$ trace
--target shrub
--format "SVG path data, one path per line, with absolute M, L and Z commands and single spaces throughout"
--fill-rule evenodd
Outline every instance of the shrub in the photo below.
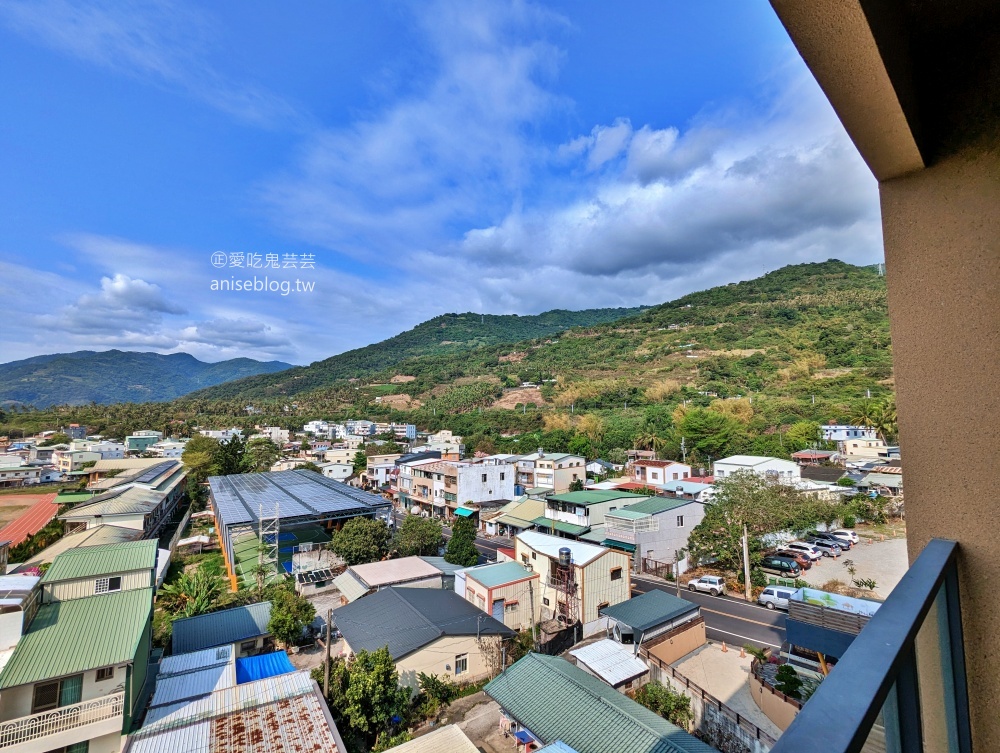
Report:
M 842 523 L 845 528 L 851 528 L 855 527 L 856 523 L 856 518 L 852 515 L 847 515 L 843 517 Z
M 783 664 L 778 668 L 775 679 L 775 686 L 777 690 L 792 698 L 800 699 L 803 682 L 793 667 L 788 664 Z

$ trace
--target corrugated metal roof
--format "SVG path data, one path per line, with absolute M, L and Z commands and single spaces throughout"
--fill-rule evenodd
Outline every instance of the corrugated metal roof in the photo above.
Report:
M 518 562 L 503 562 L 475 568 L 467 571 L 467 578 L 473 580 L 487 588 L 494 588 L 504 584 L 526 579 L 537 574 L 528 571 Z
M 585 490 L 552 495 L 548 499 L 552 501 L 557 501 L 584 506 L 622 499 L 640 501 L 648 496 L 613 490 Z
M 543 516 L 537 518 L 532 522 L 538 527 L 561 531 L 573 535 L 580 535 L 589 531 L 589 526 L 583 526 L 549 518 Z
M 360 580 L 371 588 L 424 578 L 440 577 L 442 573 L 438 568 L 416 556 L 401 558 L 356 565 L 349 568 Z
M 570 548 L 573 564 L 581 566 L 587 564 L 605 554 L 608 550 L 600 546 L 544 534 L 534 531 L 528 531 L 518 534 L 517 538 L 531 548 L 551 558 L 558 558 L 560 548 Z
M 698 605 L 658 589 L 653 590 L 611 606 L 602 608 L 600 613 L 630 627 L 637 633 L 672 621 L 684 614 L 698 612 Z
M 13 655 L 0 675 L 0 690 L 16 686 L 74 674 L 93 669 L 133 661 L 140 639 L 151 618 L 153 589 L 137 589 L 67 601 L 41 606 L 28 631 L 17 644 Z
M 573 656 L 613 688 L 643 675 L 649 670 L 646 665 L 632 654 L 630 648 L 610 639 L 603 639 L 594 643 L 569 651 Z
M 112 525 L 101 525 L 76 533 L 67 534 L 50 546 L 24 562 L 22 567 L 36 565 L 46 562 L 52 562 L 57 555 L 72 549 L 140 540 L 144 532 L 136 529 Z
M 139 486 L 128 486 L 123 488 L 119 488 L 95 498 L 91 501 L 80 504 L 61 516 L 60 519 L 73 520 L 97 516 L 106 516 L 146 514 L 156 509 L 166 495 L 160 492 Z
M 162 659 L 160 663 L 158 677 L 164 677 L 202 669 L 209 667 L 228 664 L 233 661 L 234 654 L 232 645 L 227 645 L 194 652 L 169 656 Z
M 632 504 L 623 509 L 634 512 L 645 513 L 652 515 L 658 514 L 687 505 L 700 503 L 690 499 L 656 497 L 652 497 L 643 501 Z M 620 511 L 615 511 L 609 514 L 613 515 Z
M 714 749 L 579 668 L 560 658 L 530 653 L 489 683 L 484 689 L 503 709 L 544 743 L 561 740 L 581 753 L 717 753 Z
M 172 645 L 173 653 L 178 654 L 190 652 L 267 635 L 271 612 L 271 602 L 263 602 L 224 610 L 193 617 L 174 620 L 172 628 Z
M 423 561 L 437 568 L 445 575 L 453 575 L 459 570 L 463 569 L 463 566 L 446 562 L 444 557 L 430 556 L 419 556 Z
M 341 594 L 348 602 L 352 602 L 366 595 L 370 589 L 364 584 L 349 570 L 343 573 L 333 580 L 333 584 L 337 587 Z
M 230 664 L 222 664 L 171 676 L 158 676 L 154 695 L 150 704 L 152 708 L 200 698 L 216 691 L 236 685 L 234 670 Z
M 479 753 L 479 749 L 465 734 L 458 726 L 451 724 L 439 728 L 429 733 L 389 749 L 389 753 Z
M 227 688 L 195 701 L 150 709 L 144 726 L 130 738 L 130 753 L 162 753 L 167 750 L 181 753 L 343 753 L 336 730 L 329 722 L 319 690 L 306 671 L 300 671 Z
M 142 570 L 155 570 L 157 558 L 157 540 L 142 540 L 140 541 L 118 543 L 74 549 L 59 554 L 41 579 L 43 584 Z
M 338 609 L 335 613 L 335 622 L 352 650 L 375 650 L 387 646 L 394 661 L 404 657 L 446 635 L 497 635 L 512 636 L 514 632 L 452 591 L 435 589 L 390 587 Z

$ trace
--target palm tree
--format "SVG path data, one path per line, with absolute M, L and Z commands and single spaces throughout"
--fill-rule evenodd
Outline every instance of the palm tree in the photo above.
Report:
M 209 573 L 204 567 L 200 567 L 192 573 L 185 572 L 173 583 L 164 585 L 160 592 L 159 601 L 166 611 L 175 616 L 189 617 L 205 613 L 210 610 L 221 591 L 221 582 L 218 577 Z

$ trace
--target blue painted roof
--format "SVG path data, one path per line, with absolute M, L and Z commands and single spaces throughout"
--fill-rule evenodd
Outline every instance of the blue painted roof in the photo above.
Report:
M 296 671 L 284 650 L 270 653 L 242 658 L 236 660 L 236 683 L 240 684 L 263 679 Z

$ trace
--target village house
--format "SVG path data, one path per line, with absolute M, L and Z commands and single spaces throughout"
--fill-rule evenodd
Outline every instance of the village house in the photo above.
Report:
M 444 575 L 441 569 L 416 556 L 405 557 L 351 566 L 332 581 L 341 593 L 341 603 L 346 604 L 390 586 L 440 589 L 444 587 Z
M 51 604 L 103 594 L 142 589 L 156 588 L 160 580 L 159 573 L 169 567 L 170 550 L 158 550 L 156 540 L 141 540 L 132 542 L 118 543 L 71 549 L 59 554 L 43 575 L 41 582 L 43 604 Z
M 518 631 L 529 629 L 540 620 L 541 610 L 540 574 L 526 569 L 524 565 L 514 561 L 489 564 L 465 569 L 456 574 L 455 592 L 506 626 Z
M 653 497 L 607 513 L 604 523 L 602 545 L 622 550 L 631 555 L 635 572 L 645 572 L 644 560 L 653 560 L 659 563 L 673 563 L 677 561 L 681 572 L 686 571 L 686 562 L 677 554 L 687 549 L 689 536 L 695 527 L 705 518 L 705 503 L 686 499 Z
M 691 467 L 685 464 L 669 460 L 640 459 L 631 463 L 631 478 L 634 483 L 646 485 L 652 487 L 657 487 L 665 485 L 672 481 L 678 481 L 688 479 L 691 475 Z
M 613 490 L 604 491 L 585 490 L 546 496 L 544 514 L 533 520 L 536 530 L 554 535 L 577 538 L 586 533 L 593 527 L 604 523 L 606 515 L 632 504 L 645 500 L 648 496 Z
M 713 475 L 716 480 L 721 480 L 741 471 L 748 471 L 767 478 L 790 484 L 801 480 L 801 470 L 798 464 L 790 461 L 764 456 L 736 455 L 715 461 L 713 465 Z
M 529 494 L 549 492 L 558 494 L 569 491 L 573 482 L 586 482 L 586 459 L 582 456 L 565 453 L 547 453 L 540 447 L 537 452 L 522 456 L 517 461 L 517 472 L 516 483 Z
M 267 653 L 273 649 L 273 640 L 268 629 L 271 615 L 271 601 L 222 610 L 201 615 L 173 620 L 171 644 L 173 654 L 182 654 L 230 645 L 237 658 Z

